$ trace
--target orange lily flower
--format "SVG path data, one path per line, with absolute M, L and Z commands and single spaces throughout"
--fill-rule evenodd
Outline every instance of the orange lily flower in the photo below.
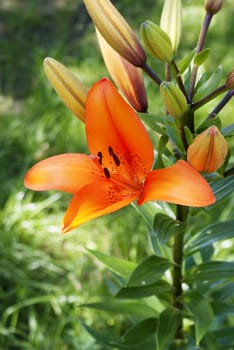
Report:
M 203 177 L 185 161 L 179 160 L 176 164 L 167 168 L 151 171 L 154 159 L 152 143 L 144 126 L 133 109 L 124 100 L 110 81 L 103 78 L 90 89 L 86 101 L 85 125 L 88 145 L 91 155 L 79 154 L 64 154 L 55 156 L 42 161 L 32 167 L 25 176 L 25 187 L 35 190 L 59 190 L 68 192 L 74 195 L 65 215 L 62 230 L 67 232 L 85 222 L 115 211 L 137 200 L 139 205 L 150 200 L 158 200 L 191 206 L 206 206 L 212 204 L 215 200 L 210 187 Z

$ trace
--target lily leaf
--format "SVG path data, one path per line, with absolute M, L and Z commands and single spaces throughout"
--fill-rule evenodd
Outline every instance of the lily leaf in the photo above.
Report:
M 203 229 L 200 233 L 196 235 L 189 241 L 188 242 L 185 248 L 185 251 L 186 255 L 190 255 L 203 248 L 209 246 L 215 242 L 220 240 L 231 239 L 229 238 L 234 238 L 234 229 L 233 231 L 234 224 L 234 220 L 230 220 L 230 221 L 223 222 L 210 225 Z
M 136 266 L 136 263 L 126 260 L 119 258 L 108 256 L 102 253 L 95 250 L 87 249 L 92 255 L 93 255 L 107 267 L 112 271 L 125 278 L 128 278 L 129 276 Z
M 195 53 L 194 60 L 194 64 L 197 66 L 199 66 L 203 64 L 208 58 L 211 50 L 209 49 L 211 48 L 205 48 L 205 49 L 196 54 Z
M 169 292 L 170 293 L 172 289 L 172 287 L 166 282 L 161 280 L 157 282 L 156 283 L 144 286 L 130 287 L 122 287 L 116 295 L 117 298 L 136 299 L 141 298 L 145 298 L 154 295 L 156 295 L 165 299 L 167 298 Z
M 193 271 L 193 269 L 188 272 L 185 276 L 185 281 L 190 282 L 204 282 L 204 281 L 208 282 L 216 280 L 230 278 L 234 278 L 234 262 L 228 261 L 212 261 L 210 262 L 205 263 L 198 265 Z
M 163 350 L 167 348 L 172 342 L 173 340 L 178 327 L 181 320 L 181 316 L 177 309 L 171 308 L 166 308 L 160 315 L 159 320 L 159 324 L 157 328 L 156 335 L 156 345 L 157 343 L 156 349 L 159 350 Z
M 196 102 L 202 98 L 210 93 L 217 88 L 219 84 L 222 77 L 222 68 L 220 67 L 218 67 L 210 77 L 210 78 L 203 83 L 197 90 L 194 96 L 194 102 Z

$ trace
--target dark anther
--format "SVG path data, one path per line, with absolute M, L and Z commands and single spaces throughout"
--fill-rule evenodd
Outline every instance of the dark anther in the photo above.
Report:
M 112 147 L 110 146 L 109 145 L 108 149 L 110 156 L 112 156 L 114 152 L 113 151 Z
M 105 177 L 108 179 L 110 178 L 110 173 L 108 169 L 109 168 L 104 167 L 103 169 Z
M 99 159 L 98 160 L 100 165 L 102 165 L 102 152 L 98 152 L 97 156 L 98 156 Z
M 118 157 L 114 152 L 112 156 L 114 161 L 117 167 L 118 166 L 120 165 L 120 161 Z
M 115 163 L 116 166 L 119 166 L 120 164 L 120 160 L 116 154 L 114 152 L 111 146 L 109 146 L 108 150 L 110 155 L 113 159 Z

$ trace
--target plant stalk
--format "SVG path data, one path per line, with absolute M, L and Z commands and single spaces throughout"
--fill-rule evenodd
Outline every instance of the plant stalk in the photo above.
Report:
M 147 64 L 146 62 L 141 68 L 149 75 L 152 80 L 156 82 L 156 84 L 160 86 L 162 82 L 162 81 L 158 76 Z
M 196 54 L 197 54 L 203 50 L 204 45 L 207 32 L 213 15 L 209 13 L 206 13 L 202 26 L 199 36 L 196 49 Z M 192 103 L 196 81 L 197 74 L 198 70 L 198 66 L 196 65 L 194 65 L 192 71 L 188 97 L 189 101 L 189 103 Z
M 181 299 L 180 301 L 183 292 L 182 290 L 183 268 L 183 260 L 184 256 L 183 252 L 184 244 L 184 234 L 183 230 L 179 230 L 176 234 L 174 239 L 173 254 L 174 267 L 173 268 L 173 285 L 174 289 L 173 298 L 173 306 L 179 310 L 182 310 L 183 306 Z M 177 220 L 181 224 L 185 223 L 188 215 L 188 208 L 183 206 L 177 205 L 177 212 L 176 214 Z M 179 340 L 183 339 L 183 322 L 182 320 L 178 327 L 175 338 Z

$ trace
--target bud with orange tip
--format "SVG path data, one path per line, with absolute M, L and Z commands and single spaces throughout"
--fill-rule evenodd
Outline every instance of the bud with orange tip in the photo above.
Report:
M 206 172 L 211 173 L 219 169 L 223 164 L 227 155 L 228 151 L 228 146 L 226 141 L 224 137 L 216 126 L 211 126 L 200 134 L 196 136 L 192 144 L 188 147 L 187 154 L 187 159 L 190 164 L 197 170 L 201 172 Z

